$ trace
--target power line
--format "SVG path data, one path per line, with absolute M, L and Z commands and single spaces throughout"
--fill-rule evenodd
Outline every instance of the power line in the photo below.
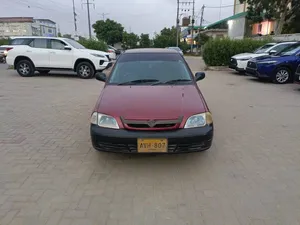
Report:
M 85 5 L 86 3 L 87 9 L 88 23 L 89 33 L 89 37 L 91 40 L 92 36 L 91 27 L 90 10 L 90 5 L 93 5 L 95 9 L 95 5 L 94 3 L 90 3 L 90 0 L 86 0 L 86 2 L 81 4 Z

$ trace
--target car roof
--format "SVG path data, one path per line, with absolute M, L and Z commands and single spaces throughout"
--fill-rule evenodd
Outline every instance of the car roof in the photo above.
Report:
M 124 54 L 141 53 L 169 53 L 178 54 L 177 52 L 172 49 L 158 48 L 142 48 L 138 49 L 134 49 L 126 50 Z
M 57 37 L 51 37 L 37 36 L 13 36 L 11 37 L 10 38 L 10 39 L 14 39 L 27 38 L 35 38 L 48 39 L 52 39 L 65 40 L 69 38 Z

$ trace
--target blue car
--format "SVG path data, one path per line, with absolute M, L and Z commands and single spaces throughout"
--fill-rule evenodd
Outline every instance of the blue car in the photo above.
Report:
M 263 57 L 256 58 L 248 61 L 246 70 L 246 74 L 252 76 L 262 79 L 267 79 L 271 80 L 275 83 L 282 84 L 290 82 L 293 82 L 295 73 L 300 62 L 300 42 L 296 43 L 284 49 L 280 52 L 273 56 Z
M 294 82 L 298 83 L 299 85 L 300 83 L 300 65 L 299 63 L 297 70 L 295 74 L 295 77 Z

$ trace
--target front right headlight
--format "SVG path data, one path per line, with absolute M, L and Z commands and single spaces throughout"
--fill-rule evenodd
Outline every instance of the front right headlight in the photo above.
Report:
M 91 117 L 91 123 L 95 125 L 97 125 L 104 128 L 119 129 L 119 126 L 115 118 L 111 116 L 99 113 L 98 112 L 94 112 Z
M 203 126 L 211 124 L 213 123 L 212 116 L 210 112 L 206 112 L 206 113 L 197 114 L 192 116 L 188 118 L 184 127 L 185 128 L 190 128 L 205 127 Z
M 272 60 L 274 61 L 271 60 L 269 61 L 261 61 L 263 62 L 258 61 L 257 63 L 260 64 L 274 64 L 278 62 L 276 61 Z

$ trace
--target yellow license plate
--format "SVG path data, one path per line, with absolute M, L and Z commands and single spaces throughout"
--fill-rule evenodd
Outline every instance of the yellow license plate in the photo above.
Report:
M 139 153 L 166 153 L 168 149 L 168 143 L 167 139 L 142 139 L 140 137 L 137 141 L 137 148 Z

